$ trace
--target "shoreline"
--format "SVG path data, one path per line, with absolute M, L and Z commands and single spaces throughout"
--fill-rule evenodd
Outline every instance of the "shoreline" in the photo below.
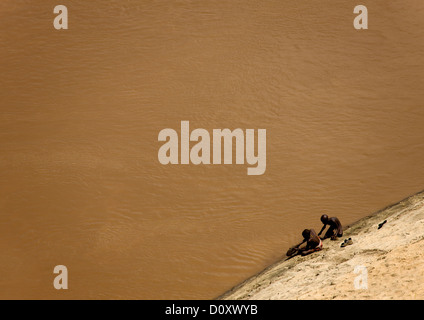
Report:
M 328 239 L 323 241 L 324 246 L 323 250 L 304 257 L 298 256 L 278 261 L 219 296 L 218 300 L 312 299 L 424 299 L 424 275 L 420 271 L 424 266 L 424 255 L 420 255 L 422 246 L 424 246 L 424 190 L 371 214 L 345 227 L 343 237 L 335 241 Z M 367 280 L 367 289 L 356 289 L 354 283 L 360 274 L 358 267 L 365 268 L 365 273 Z M 343 248 L 339 247 L 343 240 L 350 237 L 353 239 L 353 244 Z M 387 221 L 380 230 L 377 225 L 386 220 Z

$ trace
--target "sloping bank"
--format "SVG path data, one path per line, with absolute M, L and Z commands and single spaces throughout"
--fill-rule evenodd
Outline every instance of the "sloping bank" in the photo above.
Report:
M 271 299 L 424 299 L 424 191 L 362 219 L 345 230 L 343 238 L 337 241 L 325 240 L 323 250 L 304 257 L 299 256 L 276 263 L 222 295 L 219 299 L 250 299 L 254 300 Z M 353 238 L 353 244 L 342 248 L 340 246 L 344 239 L 349 237 Z M 378 230 L 378 225 L 385 220 L 388 221 Z

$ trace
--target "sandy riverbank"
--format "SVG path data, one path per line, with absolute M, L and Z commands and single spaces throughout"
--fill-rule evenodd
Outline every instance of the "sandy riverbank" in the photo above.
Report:
M 337 241 L 325 240 L 323 250 L 305 257 L 297 256 L 291 259 L 278 262 L 224 294 L 220 299 L 250 299 L 254 300 L 271 299 L 424 299 L 424 192 L 421 192 L 359 221 L 346 229 L 343 238 Z M 366 276 L 362 268 L 358 273 L 353 272 L 357 266 L 366 266 L 367 283 L 368 289 L 355 289 L 355 278 Z M 343 248 L 339 247 L 344 239 L 349 237 L 353 238 L 353 244 Z M 380 230 L 377 226 L 386 219 L 387 221 Z

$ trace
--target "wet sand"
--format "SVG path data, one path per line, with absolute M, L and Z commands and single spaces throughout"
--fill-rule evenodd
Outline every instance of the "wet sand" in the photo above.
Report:
M 422 271 L 424 266 L 424 256 L 421 249 L 424 244 L 424 192 L 421 192 L 361 220 L 346 229 L 342 238 L 336 241 L 325 240 L 323 250 L 305 257 L 297 256 L 291 259 L 280 261 L 221 296 L 220 299 L 249 299 L 253 300 L 286 299 L 424 299 L 424 275 Z M 360 286 L 355 289 L 355 278 L 363 279 L 363 269 L 354 273 L 357 266 L 366 267 L 367 281 L 367 288 Z M 349 237 L 353 238 L 353 244 L 345 247 L 340 246 L 344 239 Z M 388 221 L 378 230 L 378 225 L 385 220 Z M 357 284 L 364 284 L 358 280 Z

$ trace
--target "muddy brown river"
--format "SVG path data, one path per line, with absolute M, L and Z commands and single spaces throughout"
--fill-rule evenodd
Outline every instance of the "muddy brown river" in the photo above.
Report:
M 346 225 L 424 188 L 424 2 L 420 0 L 368 1 L 369 30 L 355 30 L 353 9 L 359 1 L 254 0 L 235 1 L 117 1 L 50 1 L 1 0 L 0 11 L 0 299 L 212 299 L 282 257 L 290 245 L 299 242 L 303 228 L 321 229 L 320 214 L 338 217 Z M 266 129 L 266 172 L 262 175 L 246 175 L 247 166 L 235 164 L 207 165 L 162 165 L 158 160 L 158 133 L 166 127 L 179 131 L 181 121 L 190 121 L 190 127 L 212 131 L 217 128 Z M 69 30 L 55 30 L 53 8 L 60 3 L 68 7 Z M 55 265 L 65 265 L 69 272 L 69 290 L 54 290 Z

